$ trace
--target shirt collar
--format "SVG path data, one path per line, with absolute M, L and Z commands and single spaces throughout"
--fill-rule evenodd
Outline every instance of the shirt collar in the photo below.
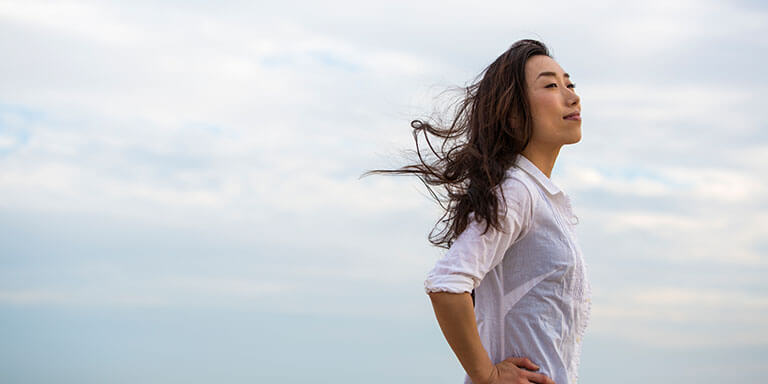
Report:
M 530 175 L 540 184 L 541 184 L 550 195 L 555 195 L 563 191 L 533 163 L 528 159 L 521 153 L 517 157 L 517 161 L 516 166 L 522 169 Z

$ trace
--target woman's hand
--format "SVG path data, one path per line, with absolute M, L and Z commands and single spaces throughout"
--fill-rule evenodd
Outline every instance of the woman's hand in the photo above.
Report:
M 483 384 L 527 384 L 531 383 L 542 384 L 556 384 L 553 380 L 545 375 L 540 373 L 532 372 L 540 369 L 536 365 L 527 358 L 517 357 L 513 357 L 505 360 L 495 365 L 490 376 Z

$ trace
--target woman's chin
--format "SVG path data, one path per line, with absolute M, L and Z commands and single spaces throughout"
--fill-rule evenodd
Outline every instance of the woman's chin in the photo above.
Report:
M 564 144 L 574 144 L 580 142 L 582 137 L 581 131 L 580 127 L 578 130 L 575 130 L 568 136 L 569 140 Z

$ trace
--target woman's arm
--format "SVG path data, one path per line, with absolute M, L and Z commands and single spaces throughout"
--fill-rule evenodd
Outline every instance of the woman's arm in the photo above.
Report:
M 467 227 L 459 234 L 446 253 L 435 265 L 428 274 L 424 284 L 424 289 L 429 295 L 439 324 L 445 337 L 473 384 L 511 383 L 521 376 L 532 378 L 516 367 L 521 366 L 537 369 L 527 358 L 519 357 L 511 358 L 494 365 L 491 360 L 480 339 L 470 292 L 479 286 L 486 274 L 500 264 L 506 252 L 513 243 L 530 231 L 532 227 L 533 206 L 534 202 L 532 194 L 525 183 L 517 179 L 509 179 L 502 185 L 506 191 L 499 207 L 501 230 L 490 226 L 486 232 L 484 222 L 476 220 L 473 212 L 469 212 Z
M 458 358 L 464 369 L 472 380 L 473 383 L 480 384 L 488 382 L 491 377 L 494 366 L 482 344 L 478 333 L 474 310 L 470 293 L 428 292 L 433 306 L 437 320 L 448 343 Z
M 510 357 L 494 366 L 481 342 L 478 332 L 470 293 L 428 292 L 439 324 L 446 339 L 474 384 L 515 383 L 524 382 L 528 383 L 555 384 L 552 379 L 543 374 L 534 372 L 541 369 L 529 359 L 525 357 Z

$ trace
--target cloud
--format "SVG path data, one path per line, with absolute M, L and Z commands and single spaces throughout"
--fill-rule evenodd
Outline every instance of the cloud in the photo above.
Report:
M 694 347 L 719 347 L 741 345 L 764 345 L 768 339 L 759 335 L 765 335 L 765 321 L 768 317 L 768 298 L 751 292 L 735 290 L 707 288 L 690 288 L 675 286 L 629 287 L 615 292 L 601 291 L 593 300 L 593 311 L 594 332 L 639 343 L 645 345 L 679 348 Z
M 0 303 L 19 305 L 96 306 L 101 308 L 116 306 L 136 308 L 147 307 L 168 307 L 192 305 L 212 305 L 224 303 L 256 301 L 278 294 L 296 293 L 296 288 L 291 284 L 260 281 L 229 276 L 214 277 L 206 276 L 177 275 L 148 278 L 137 280 L 116 276 L 101 279 L 78 286 L 64 286 L 45 288 L 36 288 L 6 289 L 0 290 Z
M 612 53 L 629 58 L 644 58 L 664 55 L 677 49 L 681 46 L 698 41 L 719 38 L 748 36 L 765 29 L 764 21 L 767 15 L 764 10 L 751 10 L 735 4 L 726 4 L 714 1 L 681 1 L 669 2 L 656 0 L 640 4 L 627 4 L 617 17 L 609 18 L 599 25 L 594 37 L 615 48 Z
M 585 167 L 575 166 L 569 167 L 563 179 L 575 190 L 599 190 L 619 195 L 632 195 L 640 197 L 659 197 L 689 199 L 727 204 L 749 204 L 762 201 L 768 188 L 768 184 L 754 171 L 736 168 L 721 168 L 670 166 L 643 169 L 616 167 L 607 168 L 603 171 L 595 167 Z
M 763 274 L 766 268 L 766 185 L 768 141 L 761 112 L 767 83 L 754 75 L 764 60 L 765 10 L 712 2 L 590 3 L 556 2 L 546 9 L 535 3 L 489 2 L 468 8 L 465 2 L 390 2 L 377 4 L 341 1 L 326 3 L 185 3 L 87 2 L 69 3 L 5 2 L 0 5 L 0 92 L 0 256 L 7 268 L 1 275 L 0 305 L 160 307 L 225 305 L 309 314 L 425 319 L 422 278 L 442 252 L 427 244 L 427 234 L 441 214 L 416 179 L 375 176 L 359 179 L 364 170 L 402 166 L 396 150 L 413 148 L 409 121 L 430 113 L 443 86 L 465 84 L 516 39 L 541 37 L 577 83 L 583 106 L 583 141 L 563 149 L 552 177 L 572 196 L 594 280 L 593 331 L 616 339 L 670 348 L 768 344 Z
M 110 7 L 105 7 L 97 2 L 79 2 L 69 1 L 52 3 L 31 1 L 4 1 L 0 6 L 0 20 L 7 22 L 22 24 L 35 28 L 46 29 L 53 33 L 68 33 L 83 39 L 87 39 L 100 43 L 119 44 L 134 43 L 150 38 L 140 29 L 120 21 L 119 15 L 110 11 Z

